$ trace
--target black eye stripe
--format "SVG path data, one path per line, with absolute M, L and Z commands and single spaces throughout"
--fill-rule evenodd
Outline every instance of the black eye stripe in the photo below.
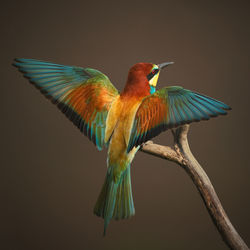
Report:
M 154 77 L 152 76 L 156 75 L 159 71 L 159 69 L 153 69 L 151 73 L 147 75 L 148 82 L 149 81 Z

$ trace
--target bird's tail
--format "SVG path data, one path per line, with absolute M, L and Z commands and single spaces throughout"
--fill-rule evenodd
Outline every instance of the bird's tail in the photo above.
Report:
M 110 166 L 107 172 L 106 178 L 99 196 L 94 209 L 94 213 L 98 216 L 104 218 L 104 236 L 106 233 L 106 229 L 111 219 L 113 218 L 118 220 L 120 219 L 128 218 L 136 213 L 135 212 L 133 201 L 131 184 L 130 169 L 130 164 L 122 174 L 119 180 L 114 179 L 113 171 L 114 167 Z

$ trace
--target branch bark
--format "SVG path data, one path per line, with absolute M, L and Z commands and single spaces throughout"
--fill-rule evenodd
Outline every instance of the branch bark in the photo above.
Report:
M 174 138 L 174 144 L 173 148 L 166 146 L 155 144 L 151 141 L 149 141 L 143 145 L 140 150 L 143 152 L 168 160 L 175 162 L 183 168 L 191 178 L 193 182 L 196 186 L 200 194 L 211 217 L 213 222 L 217 228 L 222 238 L 227 245 L 230 249 L 245 250 L 249 249 L 248 247 L 232 225 L 226 213 L 223 208 L 221 203 L 207 175 L 203 169 L 193 155 L 189 147 L 187 136 L 189 129 L 189 125 L 185 125 L 172 131 Z

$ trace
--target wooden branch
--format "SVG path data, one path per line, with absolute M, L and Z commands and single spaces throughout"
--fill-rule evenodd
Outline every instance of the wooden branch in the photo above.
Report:
M 175 162 L 185 169 L 185 170 L 191 178 L 198 190 L 213 221 L 224 241 L 231 249 L 249 250 L 248 247 L 232 225 L 222 206 L 220 201 L 207 175 L 203 169 L 192 154 L 189 147 L 187 136 L 189 129 L 189 125 L 185 125 L 172 131 L 174 138 L 174 146 L 173 148 L 166 146 L 155 144 L 151 141 L 148 142 L 143 145 L 140 150 L 143 152 L 168 160 Z

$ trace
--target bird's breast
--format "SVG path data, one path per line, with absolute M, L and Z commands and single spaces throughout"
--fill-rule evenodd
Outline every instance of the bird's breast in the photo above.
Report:
M 112 104 L 107 117 L 106 123 L 105 142 L 109 141 L 111 139 L 112 141 L 117 140 L 119 140 L 121 144 L 123 142 L 122 141 L 126 144 L 126 148 L 128 145 L 129 139 L 134 120 L 135 115 L 138 108 L 141 103 L 142 98 L 129 97 L 123 98 L 125 97 L 118 96 L 114 102 Z

